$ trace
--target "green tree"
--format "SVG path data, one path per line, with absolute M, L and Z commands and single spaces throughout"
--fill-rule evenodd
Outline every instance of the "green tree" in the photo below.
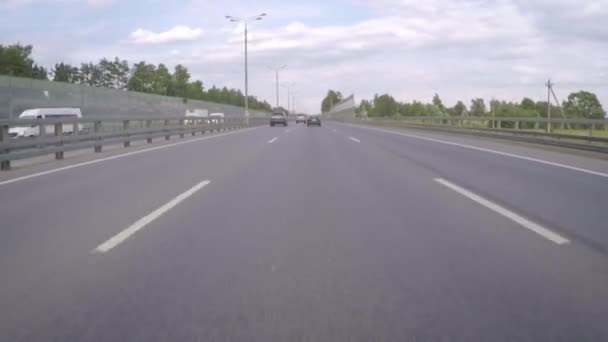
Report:
M 104 83 L 103 77 L 103 73 L 99 66 L 90 62 L 88 63 L 82 63 L 80 69 L 78 80 L 78 83 L 87 85 L 92 86 L 102 86 Z
M 79 69 L 69 64 L 61 62 L 62 63 L 56 64 L 52 71 L 53 77 L 52 81 L 58 82 L 77 83 L 79 79 Z
M 362 100 L 360 104 L 356 109 L 356 115 L 359 116 L 365 117 L 369 115 L 369 114 L 372 110 L 372 104 L 367 100 Z
M 213 102 L 219 102 L 219 90 L 214 84 L 206 93 L 206 100 Z
M 412 107 L 412 104 L 408 103 L 401 103 L 400 102 L 398 111 L 401 116 L 413 116 L 415 115 Z
M 4 46 L 0 44 L 0 74 L 39 79 L 48 79 L 48 71 L 43 67 L 35 64 L 31 56 L 33 49 L 32 45 L 22 45 L 18 43 L 16 44 Z
M 486 108 L 485 101 L 481 98 L 477 98 L 472 100 L 471 101 L 470 112 L 472 116 L 482 116 L 486 114 Z
M 342 100 L 343 96 L 342 95 L 339 91 L 329 90 L 327 94 L 323 100 L 322 99 L 321 108 L 322 113 L 326 113 L 330 111 L 332 107 Z
M 101 86 L 114 88 L 119 89 L 125 89 L 127 85 L 129 78 L 129 63 L 125 60 L 120 60 L 117 56 L 113 61 L 111 61 L 105 58 L 101 59 L 98 65 L 102 75 L 101 78 Z
M 183 97 L 185 98 L 187 93 L 188 85 L 191 77 L 188 71 L 188 69 L 180 64 L 175 67 L 172 79 L 173 83 L 175 92 L 175 96 Z
M 143 60 L 133 66 L 131 77 L 127 83 L 127 89 L 131 91 L 135 91 L 149 93 L 154 93 L 155 89 L 156 69 L 155 65 L 150 64 L 146 64 Z
M 465 104 L 461 101 L 460 102 L 459 100 L 453 108 L 453 115 L 458 116 L 463 116 L 463 115 L 467 109 Z
M 540 116 L 544 118 L 548 117 L 548 106 L 546 101 L 538 101 L 535 107 L 536 111 Z M 552 117 L 556 117 L 556 115 L 562 115 L 558 113 L 560 113 L 560 109 L 558 106 L 551 104 L 551 109 Z
M 412 116 L 423 116 L 425 113 L 425 107 L 423 103 L 415 100 L 412 103 L 411 108 L 412 112 Z
M 24 46 L 20 44 L 16 44 L 7 46 L 0 45 L 0 74 L 25 77 L 30 77 L 33 61 L 30 57 L 32 50 L 32 46 L 28 45 Z
M 195 81 L 188 84 L 186 95 L 187 98 L 192 99 L 202 100 L 204 96 L 204 92 L 203 83 L 200 81 Z
M 424 115 L 429 116 L 440 116 L 444 115 L 444 113 L 439 107 L 434 104 L 426 104 L 424 107 Z
M 527 97 L 526 97 L 524 98 L 523 98 L 520 104 L 520 107 L 523 109 L 528 110 L 532 110 L 536 111 L 536 103 L 531 99 Z
M 153 92 L 159 95 L 173 95 L 172 77 L 168 69 L 165 65 L 161 63 L 158 66 L 155 71 L 154 77 Z
M 587 91 L 578 91 L 580 92 L 571 93 L 563 103 L 563 107 L 566 114 L 571 117 L 597 119 L 604 119 L 606 114 L 595 94 Z
M 397 114 L 399 108 L 398 104 L 392 96 L 385 94 L 379 96 L 376 94 L 373 100 L 373 108 L 371 112 L 372 116 L 392 116 Z
M 433 95 L 432 104 L 434 105 L 441 111 L 445 111 L 445 107 L 442 102 L 438 94 L 436 92 L 434 96 Z
M 48 71 L 44 67 L 36 65 L 35 65 L 32 67 L 32 71 L 31 78 L 43 80 L 48 80 Z

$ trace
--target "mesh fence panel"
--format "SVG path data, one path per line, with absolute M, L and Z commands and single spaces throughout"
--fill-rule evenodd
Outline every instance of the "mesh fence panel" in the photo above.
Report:
M 80 108 L 84 117 L 89 116 L 105 118 L 122 117 L 160 118 L 170 116 L 184 116 L 187 110 L 206 110 L 210 113 L 224 113 L 226 117 L 244 117 L 244 108 L 235 106 L 196 100 L 185 100 L 180 98 L 133 92 L 115 89 L 94 87 L 64 83 L 5 76 L 0 76 L 0 119 L 17 118 L 25 109 L 40 108 L 56 108 L 67 107 Z M 265 116 L 268 114 L 260 111 L 249 110 L 251 116 Z

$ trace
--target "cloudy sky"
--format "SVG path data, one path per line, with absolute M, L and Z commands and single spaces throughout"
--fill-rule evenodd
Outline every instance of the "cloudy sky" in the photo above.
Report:
M 357 99 L 369 98 L 375 93 L 390 93 L 400 100 L 430 100 L 436 91 L 449 106 L 461 99 L 467 102 L 474 97 L 520 100 L 524 95 L 539 100 L 547 97 L 543 84 L 551 76 L 558 96 L 563 99 L 572 91 L 583 89 L 596 92 L 606 109 L 608 101 L 608 0 L 451 0 L 264 0 L 252 1 L 222 0 L 0 0 L 0 44 L 19 42 L 35 45 L 35 60 L 49 67 L 60 61 L 75 63 L 117 56 L 132 62 L 143 60 L 172 66 L 181 63 L 188 67 L 194 77 L 203 81 L 206 87 L 217 85 L 243 88 L 243 27 L 226 21 L 224 15 L 245 16 L 266 12 L 267 18 L 250 26 L 250 93 L 274 103 L 274 74 L 267 68 L 284 64 L 289 66 L 280 74 L 283 82 L 295 82 L 298 108 L 318 113 L 321 99 L 329 88 L 340 90 L 346 94 L 354 93 Z M 282 88 L 282 106 L 287 102 Z

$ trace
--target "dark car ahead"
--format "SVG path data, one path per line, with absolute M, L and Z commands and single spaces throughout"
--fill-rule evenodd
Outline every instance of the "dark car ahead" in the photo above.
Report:
M 316 125 L 320 127 L 321 125 L 321 120 L 319 116 L 317 115 L 311 115 L 313 116 L 309 116 L 306 123 L 307 123 L 307 126 Z
M 280 125 L 287 126 L 288 126 L 287 117 L 284 113 L 280 112 L 274 112 L 276 113 L 272 113 L 270 120 L 270 126 Z

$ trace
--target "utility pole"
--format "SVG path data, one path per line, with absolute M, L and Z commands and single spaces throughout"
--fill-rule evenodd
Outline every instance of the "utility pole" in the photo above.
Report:
M 557 107 L 560 109 L 560 113 L 562 117 L 562 119 L 566 120 L 566 118 L 563 108 L 560 103 L 560 102 L 555 94 L 554 90 L 553 89 L 554 84 L 551 84 L 550 87 L 550 91 L 553 98 L 556 102 Z M 567 129 L 570 129 L 570 124 L 566 121 L 566 125 Z M 561 128 L 562 129 L 564 128 L 564 124 L 562 121 Z
M 493 129 L 496 128 L 495 119 L 495 111 L 494 104 L 495 102 L 493 98 L 490 103 L 492 114 L 492 127 Z
M 551 121 L 550 123 L 551 117 L 551 92 L 552 84 L 550 78 L 547 83 L 548 92 L 547 99 L 547 120 L 548 118 L 547 127 L 547 133 L 551 133 Z

